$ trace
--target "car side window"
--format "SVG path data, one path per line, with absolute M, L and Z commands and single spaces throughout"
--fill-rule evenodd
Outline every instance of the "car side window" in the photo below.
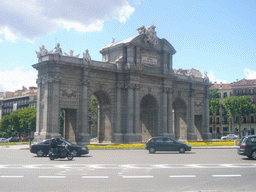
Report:
M 162 138 L 158 138 L 154 141 L 158 143 L 164 142 L 163 141 L 163 139 Z
M 165 142 L 169 143 L 173 143 L 175 141 L 171 140 L 173 139 L 167 138 L 166 137 Z
M 252 143 L 256 143 L 256 137 L 254 137 L 250 138 L 250 139 Z
M 45 144 L 50 144 L 50 142 L 52 141 L 48 140 L 43 143 Z

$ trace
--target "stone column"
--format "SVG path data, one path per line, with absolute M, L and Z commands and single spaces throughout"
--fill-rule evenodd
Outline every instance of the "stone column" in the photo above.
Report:
M 189 108 L 188 112 L 189 110 L 188 119 L 188 140 L 190 141 L 197 140 L 197 136 L 195 132 L 195 128 L 194 121 L 195 117 L 194 116 L 194 89 L 191 88 L 189 91 Z
M 209 131 L 209 98 L 208 100 L 209 96 L 209 93 L 208 86 L 205 86 L 204 100 L 203 105 L 203 132 L 204 132 L 203 136 L 203 140 L 208 141 L 210 141 L 212 139 L 212 135 Z
M 89 132 L 88 114 L 88 110 L 90 99 L 88 99 L 88 88 L 89 84 L 87 80 L 85 78 L 86 73 L 86 69 L 82 69 L 84 70 L 83 75 L 84 80 L 83 80 L 81 85 L 81 89 L 80 104 L 81 102 L 80 111 L 80 118 L 79 116 L 80 121 L 78 121 L 79 126 L 78 126 L 76 139 L 78 144 L 82 145 L 87 144 L 90 142 L 89 137 L 90 137 Z
M 118 143 L 122 143 L 123 136 L 121 128 L 121 112 L 122 114 L 121 105 L 121 92 L 122 84 L 118 84 L 116 88 L 116 127 L 114 135 L 114 142 Z
M 167 112 L 168 108 L 167 103 L 167 93 L 168 89 L 166 88 L 164 88 L 162 94 L 162 133 L 163 135 L 167 135 L 168 131 L 167 133 Z
M 140 85 L 136 85 L 135 89 L 134 92 L 135 90 L 134 99 L 134 126 L 135 138 L 136 142 L 141 142 L 142 140 L 142 134 L 140 124 L 140 104 L 139 91 Z
M 34 141 L 37 142 L 41 141 L 42 139 L 41 137 L 40 139 L 40 134 L 42 127 L 41 123 L 42 118 L 43 118 L 41 114 L 42 114 L 41 101 L 41 87 L 42 85 L 40 77 L 36 82 L 38 86 L 37 99 L 37 109 L 36 124 L 36 132 L 34 134 Z
M 124 142 L 133 142 L 134 134 L 134 129 L 133 131 L 134 125 L 134 92 L 133 85 L 129 85 L 127 91 L 127 107 L 126 124 L 126 133 L 124 138 Z
M 172 92 L 168 92 L 167 95 L 167 108 L 168 106 L 167 113 L 167 131 L 168 135 L 172 137 L 174 140 L 175 138 L 174 132 L 173 119 L 173 114 L 172 99 Z
M 133 67 L 134 65 L 134 47 L 132 46 L 127 46 L 127 68 L 129 69 Z

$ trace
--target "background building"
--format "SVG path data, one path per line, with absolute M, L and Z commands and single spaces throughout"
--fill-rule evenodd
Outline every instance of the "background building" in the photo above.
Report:
M 242 79 L 242 80 L 228 84 L 221 84 L 223 83 L 217 84 L 216 81 L 210 89 L 217 88 L 218 90 L 218 100 L 223 101 L 225 97 L 236 96 L 243 96 L 245 95 L 253 97 L 251 101 L 254 105 L 256 102 L 256 79 L 252 80 L 250 80 Z M 220 139 L 221 137 L 230 133 L 238 134 L 238 130 L 239 120 L 238 114 L 234 119 L 234 123 L 232 126 L 232 131 L 230 127 L 229 129 L 229 124 L 228 119 L 226 116 L 226 111 L 222 109 L 219 109 L 221 110 L 215 113 L 211 112 L 210 113 L 210 133 L 212 133 L 212 138 L 215 139 Z M 243 117 L 243 120 L 241 126 L 242 135 L 253 134 L 255 134 L 256 125 L 255 121 L 256 117 L 256 111 L 252 111 L 250 115 L 246 117 Z
M 36 107 L 37 97 L 37 87 L 29 87 L 29 89 L 28 89 L 24 87 L 20 90 L 16 90 L 15 92 L 0 92 L 3 94 L 0 94 L 0 118 L 1 120 L 4 115 L 10 115 L 12 111 L 13 111 L 26 108 L 29 107 Z

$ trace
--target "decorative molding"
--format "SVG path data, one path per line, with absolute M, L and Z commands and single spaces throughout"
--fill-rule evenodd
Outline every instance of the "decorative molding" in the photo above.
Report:
M 72 89 L 64 88 L 62 89 L 61 90 L 61 97 L 74 98 L 78 97 L 77 96 L 77 90 L 76 89 Z

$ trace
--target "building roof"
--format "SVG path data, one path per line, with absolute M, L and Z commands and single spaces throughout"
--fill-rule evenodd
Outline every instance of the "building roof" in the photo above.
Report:
M 216 83 L 214 84 L 209 88 L 211 89 L 216 88 L 222 90 L 229 90 L 230 89 L 231 91 L 231 84 L 221 84 L 223 83 L 217 84 Z
M 242 87 L 255 86 L 256 88 L 256 79 L 245 79 L 244 77 L 244 79 L 234 82 L 231 84 L 231 87 Z

